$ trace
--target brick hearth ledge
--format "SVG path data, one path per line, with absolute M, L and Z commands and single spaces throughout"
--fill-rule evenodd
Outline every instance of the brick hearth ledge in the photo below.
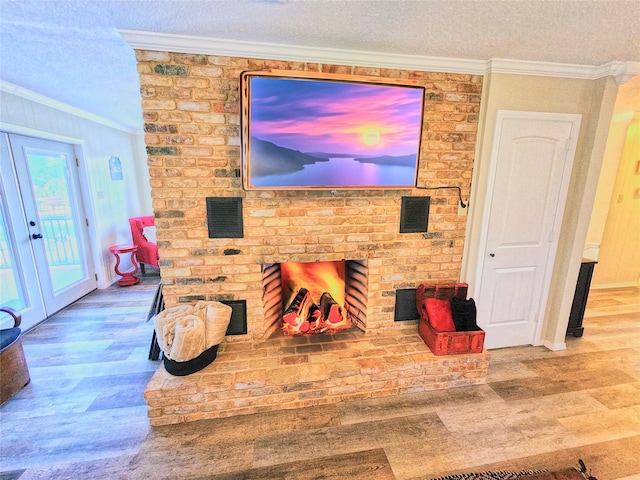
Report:
M 155 426 L 285 409 L 292 409 L 362 399 L 420 392 L 486 383 L 489 353 L 442 356 L 434 356 L 417 333 L 417 325 L 412 322 L 392 329 L 367 333 L 351 331 L 328 335 L 291 337 L 277 336 L 259 343 L 237 341 L 232 337 L 227 337 L 220 347 L 217 359 L 210 365 L 197 373 L 182 377 L 171 376 L 161 365 L 146 388 L 144 396 L 149 406 L 150 425 Z

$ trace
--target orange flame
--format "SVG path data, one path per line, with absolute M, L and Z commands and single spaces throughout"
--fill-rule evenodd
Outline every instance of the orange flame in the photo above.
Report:
M 346 316 L 343 306 L 345 301 L 345 261 L 325 261 L 323 262 L 290 262 L 281 264 L 281 275 L 283 291 L 283 300 L 285 305 L 290 305 L 296 295 L 302 289 L 306 289 L 310 293 L 300 301 L 297 318 L 288 317 L 288 321 L 283 323 L 283 331 L 290 334 L 307 333 L 320 333 L 333 331 L 349 327 L 350 323 Z M 318 307 L 323 293 L 328 293 L 338 305 L 333 311 L 331 318 L 324 318 Z
M 325 261 L 321 262 L 290 262 L 281 264 L 281 272 L 283 289 L 284 303 L 289 304 L 300 288 L 306 288 L 309 292 L 314 303 L 319 303 L 322 293 L 327 292 L 340 304 L 344 304 L 345 290 L 345 261 Z

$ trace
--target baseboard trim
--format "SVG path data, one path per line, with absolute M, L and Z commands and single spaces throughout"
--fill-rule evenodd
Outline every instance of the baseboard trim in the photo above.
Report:
M 546 340 L 542 341 L 542 345 L 552 351 L 559 351 L 566 350 L 567 346 L 565 342 L 557 343 L 555 344 Z

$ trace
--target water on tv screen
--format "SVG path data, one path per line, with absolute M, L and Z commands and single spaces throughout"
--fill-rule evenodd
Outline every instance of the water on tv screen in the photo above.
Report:
M 286 75 L 244 72 L 242 76 L 243 144 L 243 184 L 246 189 L 351 188 L 410 188 L 415 186 L 420 146 L 424 97 L 424 88 L 420 86 L 369 82 L 317 77 L 302 77 Z

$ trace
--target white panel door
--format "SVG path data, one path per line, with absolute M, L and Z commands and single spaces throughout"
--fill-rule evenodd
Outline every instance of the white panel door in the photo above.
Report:
M 537 343 L 547 298 L 550 279 L 575 150 L 575 146 L 580 120 L 580 115 L 547 114 L 499 111 L 497 121 L 490 178 L 488 220 L 484 226 L 484 245 L 477 302 L 478 310 L 478 324 L 486 331 L 485 348 L 494 348 Z

